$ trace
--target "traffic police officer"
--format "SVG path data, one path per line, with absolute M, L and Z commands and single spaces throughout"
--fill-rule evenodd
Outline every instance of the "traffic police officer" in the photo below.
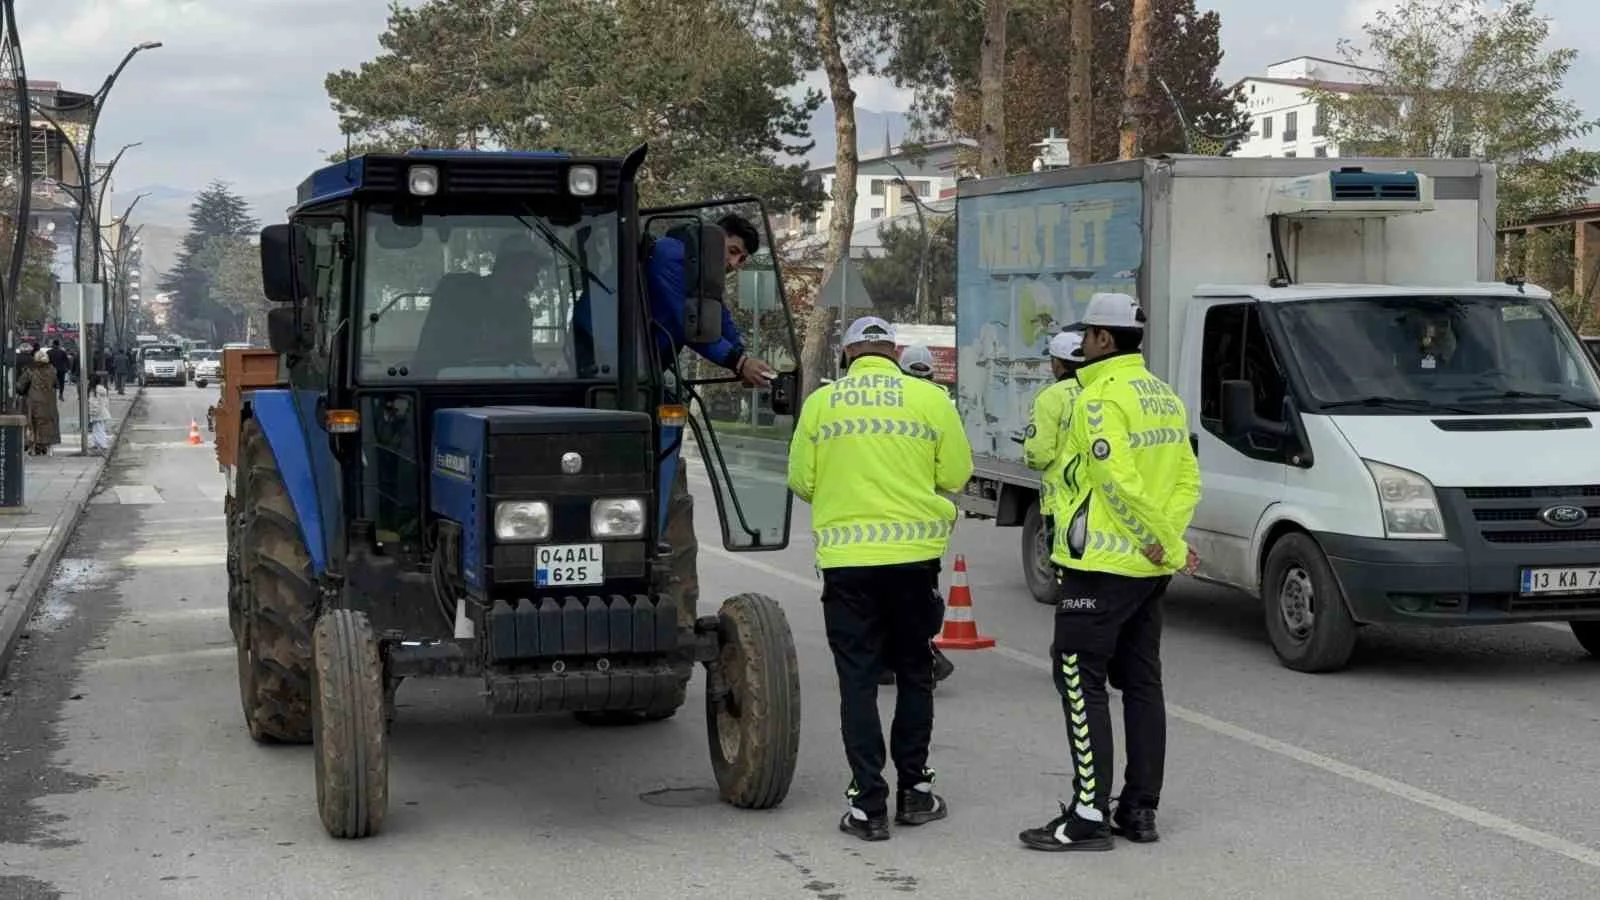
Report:
M 1061 578 L 1052 655 L 1055 682 L 1063 700 L 1074 773 L 1074 797 L 1049 824 L 1020 833 L 1024 845 L 1039 850 L 1110 850 L 1114 832 L 1140 843 L 1158 840 L 1154 817 L 1163 781 L 1166 729 L 1160 662 L 1161 599 L 1174 571 L 1194 569 L 1196 560 L 1183 539 L 1200 495 L 1199 467 L 1190 444 L 1186 408 L 1169 386 L 1148 372 L 1139 353 L 1146 317 L 1132 296 L 1105 292 L 1092 298 L 1082 322 L 1084 364 L 1077 374 L 1083 388 L 1072 413 L 1067 463 L 1057 504 L 1057 536 L 1052 557 Z M 1117 811 L 1109 810 L 1114 754 L 1107 676 L 1122 692 L 1128 761 Z
M 1066 453 L 1068 427 L 1073 404 L 1081 388 L 1075 376 L 1082 361 L 1082 334 L 1068 330 L 1053 336 L 1048 345 L 1051 370 L 1056 381 L 1035 394 L 1029 423 L 1024 434 L 1023 457 L 1025 465 L 1042 474 L 1039 507 L 1047 540 L 1045 547 L 1053 546 L 1054 493 L 1069 457 Z
M 888 839 L 884 744 L 877 702 L 880 674 L 886 666 L 896 677 L 897 695 L 889 749 L 898 775 L 895 823 L 918 826 L 947 816 L 946 802 L 933 792 L 934 771 L 927 766 L 933 719 L 934 658 L 927 648 L 941 614 L 935 602 L 940 568 L 956 518 L 955 504 L 940 494 L 961 491 L 973 472 L 971 449 L 954 404 L 936 384 L 903 375 L 896 362 L 894 329 L 880 318 L 866 317 L 851 323 L 843 338 L 848 374 L 805 398 L 790 451 L 788 487 L 811 506 L 817 568 L 822 572 L 824 621 L 839 680 L 843 740 L 852 778 L 840 830 L 866 840 Z

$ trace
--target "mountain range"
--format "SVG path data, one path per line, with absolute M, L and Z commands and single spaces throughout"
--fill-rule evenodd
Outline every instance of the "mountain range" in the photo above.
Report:
M 176 258 L 177 249 L 187 229 L 190 205 L 201 186 L 186 188 L 155 184 L 118 189 L 117 196 L 130 198 L 144 193 L 132 219 L 143 226 L 145 282 L 153 287 L 160 273 L 170 269 Z M 901 112 L 886 112 L 857 108 L 858 149 L 863 155 L 876 156 L 886 141 L 892 145 L 902 142 L 910 130 L 908 116 Z M 832 104 L 824 104 L 811 118 L 811 133 L 816 143 L 805 159 L 809 165 L 824 165 L 833 162 L 836 147 Z M 244 196 L 254 215 L 264 223 L 282 221 L 285 212 L 294 202 L 297 185 L 289 185 L 278 191 Z

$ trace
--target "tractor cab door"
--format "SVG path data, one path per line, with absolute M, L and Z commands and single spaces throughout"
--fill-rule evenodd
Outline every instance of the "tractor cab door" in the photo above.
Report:
M 738 266 L 721 280 L 722 309 L 689 301 L 689 322 L 673 332 L 688 339 L 675 358 L 659 360 L 689 408 L 692 434 L 684 433 L 679 463 L 687 466 L 690 480 L 709 480 L 720 517 L 724 548 L 733 551 L 783 550 L 789 541 L 792 497 L 787 487 L 788 450 L 799 408 L 799 351 L 765 209 L 756 199 L 737 199 L 706 204 L 642 211 L 646 245 L 643 260 L 647 290 L 654 288 L 660 267 L 676 257 L 679 248 L 659 245 L 671 239 L 684 243 L 685 259 L 682 276 L 701 298 L 716 294 L 706 286 L 730 265 Z M 767 387 L 751 388 L 726 369 L 708 361 L 693 348 L 716 344 L 696 339 L 717 336 L 743 346 L 746 355 L 763 362 L 776 373 Z M 715 225 L 729 216 L 738 216 L 755 227 L 761 244 L 754 254 L 745 254 L 743 242 L 725 231 L 727 249 L 704 226 Z M 660 323 L 652 322 L 651 330 L 657 349 L 669 346 Z M 712 257 L 723 253 L 722 265 Z

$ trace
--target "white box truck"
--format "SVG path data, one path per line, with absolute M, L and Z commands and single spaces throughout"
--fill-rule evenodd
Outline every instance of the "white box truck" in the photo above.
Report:
M 1021 464 L 1020 443 L 1034 393 L 1050 379 L 1044 343 L 1075 320 L 1096 290 L 1138 296 L 1150 319 L 1143 351 L 1153 372 L 1173 385 L 1187 405 L 1203 479 L 1203 496 L 1187 537 L 1202 558 L 1200 576 L 1261 598 L 1271 643 L 1285 666 L 1302 671 L 1330 671 L 1346 665 L 1362 624 L 1457 625 L 1566 620 L 1583 647 L 1600 655 L 1600 370 L 1545 291 L 1515 282 L 1494 282 L 1495 177 L 1493 167 L 1473 160 L 1238 159 L 1169 157 L 962 183 L 958 196 L 958 400 L 978 467 L 961 501 L 967 514 L 1022 528 L 1024 565 L 1036 598 L 1049 603 L 1049 566 L 1037 505 L 1038 478 Z

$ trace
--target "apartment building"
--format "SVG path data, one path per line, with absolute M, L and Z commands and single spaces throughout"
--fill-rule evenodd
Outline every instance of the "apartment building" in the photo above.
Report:
M 1313 90 L 1347 93 L 1372 89 L 1380 73 L 1376 70 L 1311 56 L 1301 56 L 1269 65 L 1265 75 L 1245 77 L 1237 83 L 1244 91 L 1246 105 L 1251 121 L 1249 134 L 1233 155 L 1237 157 L 1337 157 L 1339 148 L 1329 139 L 1326 111 L 1310 96 Z

